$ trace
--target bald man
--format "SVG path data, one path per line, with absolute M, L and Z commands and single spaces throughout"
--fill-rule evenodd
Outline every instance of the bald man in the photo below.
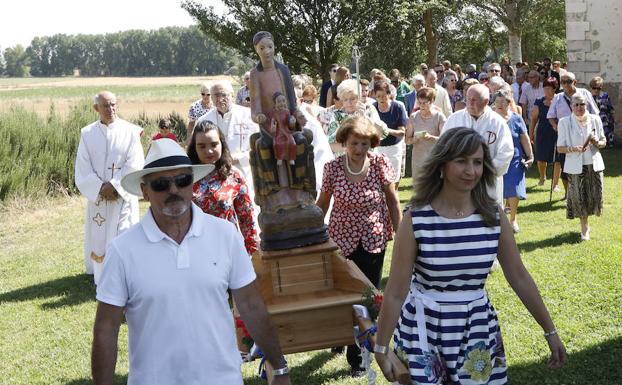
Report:
M 446 90 L 441 86 L 437 84 L 437 73 L 434 71 L 428 71 L 426 79 L 427 86 L 436 90 L 436 96 L 433 104 L 441 109 L 446 118 L 453 112 L 450 101 L 449 96 Z
M 469 127 L 475 129 L 482 137 L 488 145 L 493 164 L 495 168 L 497 176 L 496 188 L 489 190 L 490 196 L 496 199 L 500 205 L 503 201 L 503 175 L 507 172 L 509 165 L 514 153 L 514 146 L 509 128 L 505 120 L 488 106 L 489 100 L 489 90 L 485 85 L 477 84 L 468 88 L 466 99 L 466 109 L 458 111 L 449 117 L 443 128 L 443 133 L 451 129 L 461 127 Z
M 79 190 L 87 199 L 87 205 L 84 229 L 85 233 L 84 256 L 86 273 L 94 275 L 95 284 L 98 284 L 108 243 L 119 234 L 138 222 L 139 216 L 138 198 L 127 192 L 121 185 L 120 181 L 125 174 L 142 168 L 144 161 L 143 151 L 140 139 L 143 129 L 117 117 L 117 105 L 116 96 L 108 91 L 102 91 L 95 96 L 93 106 L 99 115 L 99 120 L 81 129 L 81 133 L 75 165 L 75 183 Z

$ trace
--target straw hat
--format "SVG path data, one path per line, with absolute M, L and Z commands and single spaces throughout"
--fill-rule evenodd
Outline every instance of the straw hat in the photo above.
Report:
M 213 171 L 215 165 L 211 164 L 193 165 L 190 159 L 178 143 L 173 140 L 167 138 L 164 138 L 153 141 L 145 159 L 145 165 L 143 169 L 126 174 L 121 180 L 121 184 L 124 189 L 130 193 L 142 197 L 142 192 L 140 186 L 143 181 L 143 177 L 150 174 L 173 169 L 188 168 L 192 169 L 194 178 L 193 182 L 198 181 Z

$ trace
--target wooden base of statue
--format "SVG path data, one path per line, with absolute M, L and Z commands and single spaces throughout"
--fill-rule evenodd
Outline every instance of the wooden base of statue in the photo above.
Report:
M 352 344 L 354 336 L 353 331 L 354 320 L 352 314 L 352 305 L 362 303 L 364 290 L 373 285 L 353 262 L 342 257 L 337 245 L 331 240 L 322 244 L 280 251 L 258 251 L 252 258 L 257 277 L 258 286 L 268 309 L 272 322 L 277 330 L 282 350 L 286 354 L 348 345 Z

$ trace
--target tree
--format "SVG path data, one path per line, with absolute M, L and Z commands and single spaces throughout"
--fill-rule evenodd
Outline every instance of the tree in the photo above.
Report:
M 314 75 L 325 76 L 331 63 L 348 61 L 353 43 L 362 41 L 365 35 L 377 20 L 390 9 L 393 2 L 385 0 L 334 0 L 322 2 L 315 0 L 231 0 L 226 3 L 228 17 L 218 15 L 211 6 L 206 7 L 194 0 L 183 0 L 182 7 L 198 21 L 201 30 L 224 46 L 234 49 L 244 56 L 255 57 L 251 42 L 254 34 L 261 30 L 269 31 L 273 34 L 278 51 L 293 72 L 307 72 Z
M 522 48 L 522 38 L 526 28 L 532 20 L 537 19 L 542 20 L 542 15 L 548 15 L 552 12 L 563 8 L 565 2 L 561 0 L 495 0 L 485 1 L 473 0 L 469 3 L 474 7 L 486 12 L 507 29 L 508 35 L 509 55 L 512 62 L 523 61 Z M 531 27 L 542 28 L 542 26 L 534 26 L 532 23 Z
M 4 75 L 5 71 L 5 63 L 2 51 L 0 49 L 0 76 Z
M 29 75 L 28 62 L 28 56 L 23 46 L 19 44 L 13 47 L 6 48 L 4 52 L 5 68 L 5 72 L 7 76 L 12 77 L 24 77 Z

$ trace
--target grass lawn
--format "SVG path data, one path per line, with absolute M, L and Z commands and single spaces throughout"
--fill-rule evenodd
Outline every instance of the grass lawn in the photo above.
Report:
M 536 171 L 531 169 L 528 181 L 528 200 L 521 202 L 519 209 L 521 232 L 516 236 L 523 259 L 538 285 L 570 355 L 569 364 L 561 370 L 549 371 L 545 366 L 548 350 L 540 328 L 531 318 L 507 284 L 500 269 L 492 272 L 487 286 L 491 300 L 498 312 L 506 345 L 511 385 L 553 384 L 599 385 L 622 383 L 622 311 L 622 287 L 619 276 L 622 271 L 622 151 L 605 150 L 605 205 L 603 217 L 590 217 L 592 241 L 582 243 L 579 239 L 579 222 L 565 219 L 565 202 L 560 200 L 562 193 L 554 193 L 551 204 L 547 187 L 535 187 L 537 180 Z M 82 251 L 82 227 L 85 202 L 82 198 L 62 198 L 39 202 L 12 202 L 0 212 L 0 355 L 0 384 L 22 385 L 41 384 L 90 384 L 90 346 L 95 307 L 94 288 L 89 277 L 83 274 Z M 293 384 L 358 384 L 366 382 L 349 378 L 345 355 L 334 355 L 324 350 L 289 356 Z M 128 368 L 126 339 L 127 329 L 124 324 L 121 329 L 117 383 L 125 383 Z M 257 362 L 242 367 L 246 384 L 263 384 L 257 376 Z M 409 188 L 402 187 L 399 192 L 403 203 L 409 199 Z M 386 278 L 391 260 L 388 252 L 384 274 Z M 380 373 L 377 384 L 387 384 Z M 405 180 L 402 185 L 407 187 L 411 181 Z

